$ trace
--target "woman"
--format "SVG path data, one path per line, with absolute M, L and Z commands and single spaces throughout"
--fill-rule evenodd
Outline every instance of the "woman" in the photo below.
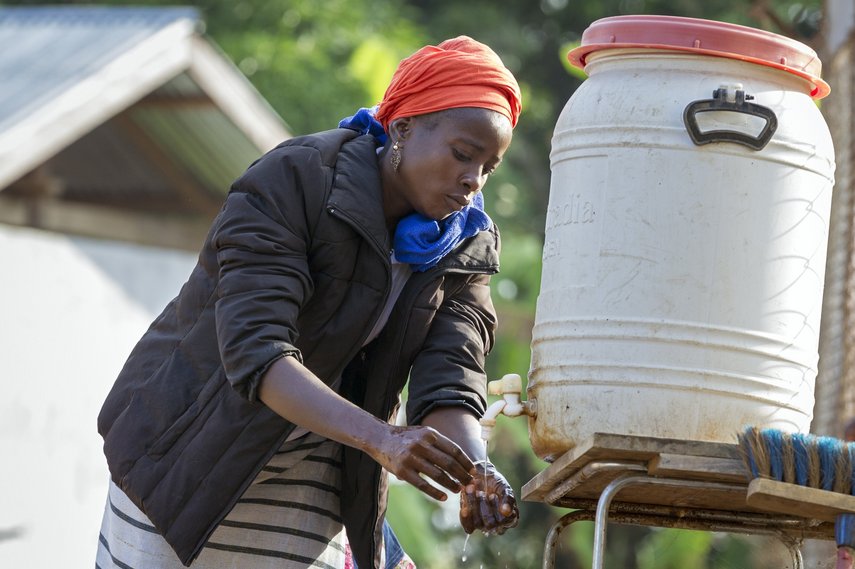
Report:
M 482 209 L 480 191 L 507 149 L 520 111 L 520 88 L 494 51 L 463 35 L 422 49 L 401 62 L 375 115 L 365 110 L 344 122 L 344 128 L 289 140 L 258 160 L 234 184 L 210 232 L 190 279 L 135 347 L 104 404 L 98 422 L 112 478 L 98 552 L 98 566 L 207 567 L 340 567 L 344 564 L 343 525 L 356 562 L 361 568 L 385 566 L 383 537 L 387 471 L 434 498 L 445 501 L 447 491 L 461 493 L 461 523 L 466 531 L 502 532 L 517 523 L 518 512 L 510 486 L 486 461 L 477 418 L 485 411 L 484 357 L 492 346 L 496 318 L 489 294 L 489 276 L 498 270 L 498 233 Z M 408 376 L 407 427 L 390 425 Z

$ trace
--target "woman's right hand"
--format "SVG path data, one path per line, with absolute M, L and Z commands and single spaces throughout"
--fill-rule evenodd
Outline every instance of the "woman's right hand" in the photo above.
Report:
M 473 463 L 459 446 L 432 428 L 423 426 L 403 427 L 390 425 L 387 434 L 379 441 L 371 445 L 366 452 L 383 467 L 398 478 L 411 484 L 432 498 L 443 501 L 447 499 L 447 495 L 428 482 L 428 478 L 452 492 L 457 493 L 472 480 Z
M 448 497 L 441 489 L 431 486 L 426 479 L 431 479 L 455 494 L 472 479 L 473 462 L 459 446 L 433 428 L 425 426 L 403 427 L 391 425 L 373 416 L 337 394 L 293 357 L 282 357 L 275 361 L 264 375 L 259 386 L 259 399 L 285 419 L 323 436 L 365 452 L 387 470 L 435 499 L 444 500 Z

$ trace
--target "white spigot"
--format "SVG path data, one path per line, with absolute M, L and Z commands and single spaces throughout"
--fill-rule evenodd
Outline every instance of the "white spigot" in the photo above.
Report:
M 482 440 L 489 441 L 494 426 L 499 415 L 504 414 L 510 417 L 515 417 L 523 415 L 536 416 L 535 400 L 521 402 L 522 380 L 519 374 L 506 374 L 501 379 L 488 382 L 488 395 L 500 395 L 502 398 L 489 406 L 484 415 L 480 420 Z

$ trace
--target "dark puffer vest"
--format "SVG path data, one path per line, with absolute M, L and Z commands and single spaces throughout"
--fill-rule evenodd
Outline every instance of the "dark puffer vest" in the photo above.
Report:
M 390 243 L 383 215 L 375 139 L 343 128 L 287 141 L 258 160 L 234 183 L 219 215 L 215 220 L 189 280 L 133 349 L 97 419 L 113 481 L 144 511 L 187 566 L 199 553 L 208 538 L 294 427 L 255 398 L 260 377 L 277 358 L 294 355 L 327 384 L 342 376 L 342 394 L 375 416 L 389 421 L 397 406 L 400 393 L 409 375 L 407 419 L 415 425 L 436 406 L 461 405 L 481 416 L 485 408 L 484 357 L 492 346 L 496 320 L 489 292 L 489 276 L 498 270 L 499 235 L 494 228 L 465 241 L 430 271 L 412 274 L 379 338 L 361 348 L 390 291 Z M 359 567 L 378 567 L 381 520 L 385 511 L 386 479 L 379 465 L 363 453 L 345 446 L 343 462 L 342 517 Z

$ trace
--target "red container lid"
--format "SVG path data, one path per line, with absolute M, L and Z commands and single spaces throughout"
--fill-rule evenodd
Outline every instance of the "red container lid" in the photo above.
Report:
M 735 24 L 692 18 L 652 15 L 630 15 L 603 18 L 592 23 L 583 33 L 580 47 L 571 50 L 567 57 L 572 65 L 584 70 L 589 54 L 607 49 L 628 48 L 643 48 L 672 50 L 735 59 L 779 69 L 806 79 L 813 85 L 811 96 L 817 100 L 829 95 L 830 86 L 821 79 L 821 63 L 815 51 L 803 43 L 778 34 Z

